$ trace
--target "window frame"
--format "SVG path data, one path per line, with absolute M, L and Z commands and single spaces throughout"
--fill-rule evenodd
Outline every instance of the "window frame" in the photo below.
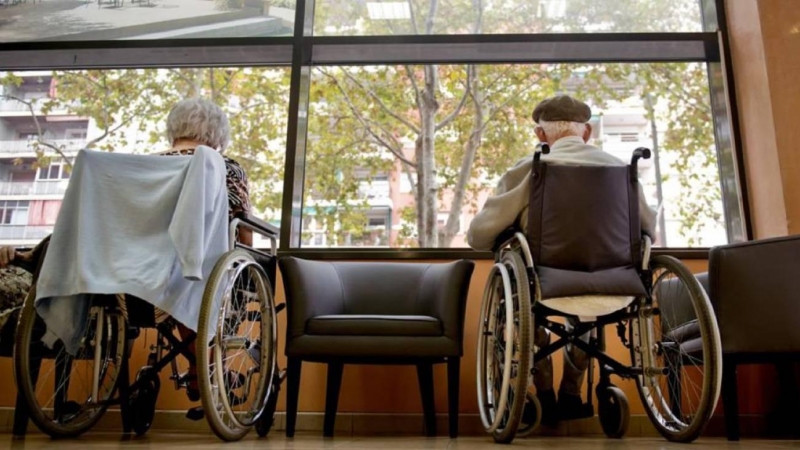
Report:
M 322 65 L 440 64 L 466 64 L 537 63 L 702 62 L 708 65 L 709 78 L 726 226 L 730 243 L 753 239 L 743 155 L 730 53 L 724 0 L 699 0 L 705 32 L 680 33 L 625 33 L 465 35 L 367 36 L 313 36 L 314 0 L 298 0 L 295 12 L 294 31 L 291 37 L 91 41 L 22 42 L 3 44 L 0 48 L 0 66 L 4 71 L 24 70 L 117 69 L 122 68 L 276 66 L 291 67 L 279 253 L 318 259 L 412 259 L 493 258 L 490 252 L 476 252 L 469 249 L 341 249 L 333 248 L 301 249 L 303 198 L 311 68 Z M 707 259 L 708 248 L 663 248 L 654 252 L 689 259 Z

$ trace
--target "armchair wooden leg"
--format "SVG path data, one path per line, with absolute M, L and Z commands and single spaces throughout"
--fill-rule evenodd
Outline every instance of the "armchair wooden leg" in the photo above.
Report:
M 334 362 L 328 364 L 327 374 L 326 400 L 324 422 L 324 437 L 333 437 L 335 421 L 337 410 L 343 371 L 343 363 Z
M 449 430 L 449 436 L 454 439 L 458 437 L 459 405 L 460 371 L 460 358 L 454 357 L 449 359 L 447 364 L 448 370 L 448 408 Z
M 722 391 L 725 419 L 726 433 L 728 441 L 738 441 L 740 437 L 738 409 L 737 374 L 736 363 L 728 358 L 723 357 L 723 370 Z
M 433 437 L 437 435 L 436 426 L 436 416 L 434 395 L 433 372 L 433 365 L 429 363 L 422 363 L 417 365 L 417 370 L 423 408 L 425 425 L 425 434 L 429 437 Z
M 294 436 L 296 423 L 301 375 L 302 361 L 297 358 L 288 358 L 287 365 L 287 395 L 286 418 L 286 436 L 290 438 Z

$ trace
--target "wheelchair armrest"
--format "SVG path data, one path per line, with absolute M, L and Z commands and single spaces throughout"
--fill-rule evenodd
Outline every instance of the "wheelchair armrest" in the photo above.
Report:
M 237 213 L 236 218 L 246 225 L 254 231 L 267 237 L 278 237 L 280 230 L 279 228 L 251 214 L 243 213 Z
M 504 244 L 515 237 L 515 235 L 519 230 L 514 227 L 509 227 L 502 232 L 497 238 L 493 247 L 492 248 L 492 252 L 495 253 L 500 250 L 503 245 Z

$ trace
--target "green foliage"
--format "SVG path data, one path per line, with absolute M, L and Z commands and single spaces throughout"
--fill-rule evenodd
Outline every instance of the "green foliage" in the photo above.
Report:
M 519 159 L 530 156 L 536 142 L 529 114 L 538 100 L 567 91 L 601 108 L 614 101 L 650 95 L 658 103 L 653 118 L 659 125 L 662 162 L 672 168 L 681 190 L 677 205 L 667 205 L 680 222 L 680 233 L 696 245 L 705 224 L 722 221 L 720 187 L 705 65 L 672 62 L 668 64 L 576 64 L 383 66 L 320 68 L 312 70 L 307 153 L 305 161 L 304 214 L 315 218 L 326 231 L 328 244 L 338 245 L 371 236 L 365 228 L 370 201 L 360 191 L 368 180 L 379 174 L 405 177 L 412 185 L 413 206 L 401 209 L 395 246 L 450 246 L 461 211 L 477 212 L 481 194 L 492 189 L 500 176 Z M 128 146 L 143 153 L 164 148 L 163 123 L 171 105 L 179 99 L 197 95 L 211 97 L 229 113 L 234 139 L 228 154 L 238 160 L 248 172 L 254 205 L 275 218 L 281 203 L 289 77 L 288 69 L 247 69 L 186 69 L 55 72 L 58 95 L 38 106 L 47 112 L 59 106 L 95 121 L 101 134 L 89 137 L 93 148 L 109 151 Z M 395 34 L 583 32 L 700 31 L 700 13 L 696 0 L 570 0 L 563 15 L 554 14 L 547 0 L 409 0 L 411 20 L 369 20 L 366 2 L 316 1 L 316 34 Z M 0 82 L 8 87 L 18 86 L 22 79 L 8 73 Z M 444 226 L 438 225 L 437 214 L 442 211 L 451 212 Z M 274 0 L 272 6 L 294 7 L 291 0 Z
M 182 99 L 195 96 L 211 98 L 227 112 L 231 124 L 232 140 L 226 155 L 235 159 L 243 166 L 250 180 L 251 198 L 256 209 L 269 215 L 270 221 L 279 218 L 283 173 L 289 72 L 285 69 L 267 69 L 247 68 L 227 69 L 209 68 L 205 69 L 137 69 L 117 70 L 59 71 L 53 73 L 56 95 L 51 98 L 41 99 L 36 106 L 44 115 L 56 109 L 65 109 L 73 115 L 90 118 L 98 129 L 95 135 L 89 134 L 87 147 L 103 151 L 113 151 L 123 148 L 139 153 L 151 153 L 169 149 L 169 144 L 164 137 L 165 119 L 173 104 Z M 19 86 L 23 79 L 12 74 L 6 74 L 0 81 L 5 86 Z M 39 141 L 43 147 L 49 144 L 42 134 Z M 44 147 L 40 155 L 45 162 Z

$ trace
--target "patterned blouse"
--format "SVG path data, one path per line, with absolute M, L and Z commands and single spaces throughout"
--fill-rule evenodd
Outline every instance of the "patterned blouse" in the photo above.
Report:
M 247 175 L 239 163 L 234 160 L 223 155 L 227 171 L 226 176 L 226 182 L 228 191 L 229 207 L 229 219 L 232 220 L 236 214 L 242 212 L 248 214 L 252 211 L 252 207 L 250 202 Z M 193 155 L 195 150 L 192 147 L 187 149 L 175 150 L 168 151 L 160 154 L 169 156 L 182 155 Z

